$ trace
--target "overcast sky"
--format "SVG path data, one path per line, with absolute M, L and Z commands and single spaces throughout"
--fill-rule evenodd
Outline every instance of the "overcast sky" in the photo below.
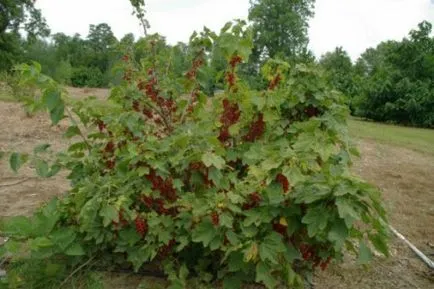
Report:
M 338 46 L 343 46 L 349 53 L 352 58 L 356 59 L 366 48 L 374 46 L 384 40 L 390 39 L 399 40 L 404 37 L 423 20 L 427 20 L 434 24 L 434 0 L 316 0 L 315 17 L 311 20 L 309 32 L 310 40 L 310 47 L 318 57 Z M 186 42 L 194 30 L 201 30 L 204 25 L 217 31 L 229 20 L 240 18 L 247 19 L 249 0 L 146 0 L 149 20 L 151 25 L 151 33 L 157 32 L 167 37 L 170 44 L 179 41 Z M 63 32 L 69 35 L 76 33 L 86 36 L 90 25 L 105 22 L 109 24 L 118 38 L 131 32 L 139 37 L 142 31 L 135 17 L 131 16 L 132 9 L 128 0 L 37 0 L 37 7 L 41 8 L 44 15 L 53 33 Z

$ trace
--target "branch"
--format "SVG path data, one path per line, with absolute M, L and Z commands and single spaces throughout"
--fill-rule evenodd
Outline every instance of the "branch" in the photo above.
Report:
M 67 281 L 68 281 L 78 272 L 88 265 L 89 265 L 92 260 L 95 259 L 95 256 L 94 256 L 74 270 L 61 284 L 59 287 L 59 288 L 63 288 L 63 285 L 65 285 Z

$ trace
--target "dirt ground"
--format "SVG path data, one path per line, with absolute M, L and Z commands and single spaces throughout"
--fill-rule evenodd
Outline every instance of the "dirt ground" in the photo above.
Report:
M 434 254 L 434 155 L 423 154 L 407 149 L 377 143 L 367 140 L 358 140 L 363 159 L 356 161 L 354 172 L 381 189 L 389 214 L 389 222 L 410 241 L 426 254 L 433 258 Z M 349 257 L 341 265 L 332 265 L 330 269 L 317 275 L 315 281 L 315 289 L 336 288 L 418 288 L 423 289 L 434 288 L 434 272 L 426 267 L 402 241 L 394 238 L 391 244 L 391 257 L 387 259 L 377 257 L 367 271 L 355 265 L 353 259 Z M 9 170 L 7 160 L 0 160 L 0 217 L 22 214 L 29 214 L 43 202 L 56 195 L 63 194 L 69 187 L 62 174 L 52 179 L 44 180 L 35 178 L 34 170 L 25 166 L 17 176 Z M 17 150 L 30 152 L 37 144 L 50 143 L 54 151 L 68 145 L 61 137 L 66 125 L 61 123 L 59 126 L 51 127 L 46 114 L 37 115 L 30 118 L 26 116 L 19 104 L 0 102 L 0 151 Z M 136 288 L 140 280 L 126 276 L 112 276 L 111 288 Z M 90 90 L 72 89 L 71 93 L 78 96 L 92 94 L 102 98 L 107 92 L 103 90 Z

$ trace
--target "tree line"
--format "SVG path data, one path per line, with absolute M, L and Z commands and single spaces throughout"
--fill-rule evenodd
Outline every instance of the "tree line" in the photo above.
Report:
M 325 54 L 317 60 L 308 48 L 308 21 L 314 14 L 315 0 L 250 0 L 249 19 L 252 24 L 253 51 L 247 63 L 240 66 L 240 74 L 253 89 L 263 89 L 267 84 L 258 68 L 269 58 L 282 59 L 293 65 L 300 63 L 306 63 L 322 70 L 330 85 L 347 96 L 349 105 L 354 115 L 384 122 L 393 122 L 408 125 L 427 127 L 434 127 L 434 39 L 431 35 L 433 25 L 425 20 L 402 41 L 384 41 L 375 48 L 368 48 L 354 64 L 347 52 L 341 47 Z M 170 70 L 176 75 L 182 78 L 191 65 L 192 58 L 188 44 L 181 42 L 175 45 L 169 45 L 163 36 L 147 34 L 150 25 L 145 19 L 144 0 L 130 0 L 135 8 L 135 13 L 144 28 L 145 36 L 135 39 L 134 35 L 128 34 L 120 39 L 115 37 L 110 26 L 105 23 L 90 26 L 87 36 L 76 35 L 70 36 L 60 33 L 52 35 L 40 11 L 35 8 L 32 0 L 19 0 L 0 2 L 0 71 L 8 71 L 17 63 L 33 60 L 41 63 L 44 73 L 49 75 L 61 83 L 78 87 L 107 87 L 112 83 L 118 83 L 121 77 L 116 74 L 116 63 L 124 56 L 132 57 L 139 62 L 143 57 L 143 45 L 149 37 L 153 37 L 157 43 L 156 48 L 161 57 L 167 57 L 174 63 Z M 223 87 L 224 77 L 221 72 L 225 70 L 227 63 L 223 56 L 222 47 L 213 47 L 207 55 L 207 61 L 201 70 L 201 85 L 210 94 Z M 20 32 L 25 31 L 26 37 Z

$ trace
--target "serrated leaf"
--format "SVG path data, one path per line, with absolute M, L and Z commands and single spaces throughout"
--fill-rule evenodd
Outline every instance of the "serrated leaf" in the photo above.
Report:
M 19 169 L 26 163 L 28 159 L 28 155 L 26 154 L 22 154 L 14 152 L 15 153 L 12 153 L 9 160 L 10 166 L 14 172 L 18 172 Z
M 359 251 L 357 263 L 363 265 L 369 264 L 371 262 L 372 258 L 372 253 L 370 249 L 366 245 L 364 242 L 360 242 L 359 247 Z
M 232 231 L 227 231 L 226 234 L 226 236 L 231 245 L 236 246 L 238 246 L 240 242 L 240 241 L 236 234 Z
M 234 218 L 228 213 L 225 212 L 221 214 L 219 220 L 220 218 L 220 225 L 224 227 L 231 228 L 233 227 L 233 224 Z
M 309 237 L 312 237 L 323 231 L 326 227 L 328 223 L 328 217 L 330 214 L 327 210 L 327 209 L 320 207 L 311 207 L 313 208 L 309 208 L 306 214 L 302 219 L 302 223 L 307 224 L 308 233 Z
M 223 169 L 223 168 L 225 164 L 225 160 L 221 157 L 213 153 L 209 152 L 206 153 L 202 155 L 202 162 L 208 167 L 214 166 L 218 169 Z
M 119 221 L 119 214 L 117 209 L 112 205 L 107 205 L 103 207 L 100 212 L 100 216 L 103 217 L 103 226 L 106 227 L 113 222 L 118 223 Z
M 68 138 L 72 138 L 73 137 L 81 134 L 81 132 L 79 128 L 77 127 L 79 126 L 71 126 L 69 127 L 68 128 L 66 132 L 65 131 L 64 137 Z
M 216 230 L 214 226 L 211 222 L 211 221 L 207 219 L 205 220 L 204 220 L 196 226 L 192 233 L 192 238 L 193 242 L 202 243 L 206 248 L 214 238 L 216 235 Z
M 259 248 L 257 243 L 256 242 L 252 242 L 248 248 L 244 251 L 244 262 L 249 263 L 247 262 L 256 261 L 258 256 L 258 252 Z
M 73 243 L 65 252 L 65 254 L 69 256 L 81 256 L 85 255 L 85 252 L 81 245 L 77 243 Z
M 268 289 L 272 289 L 276 287 L 278 283 L 276 279 L 273 276 L 271 267 L 267 264 L 263 262 L 259 262 L 256 267 L 256 282 L 260 283 L 261 281 Z
M 63 251 L 69 247 L 75 240 L 76 236 L 76 234 L 74 230 L 70 228 L 61 228 L 55 232 L 50 235 L 50 238 L 54 244 L 60 248 Z
M 62 105 L 61 93 L 57 90 L 51 90 L 53 89 L 45 91 L 45 92 L 42 98 L 43 103 L 47 108 L 50 111 L 54 110 L 60 105 Z
M 4 221 L 2 228 L 2 233 L 6 235 L 6 236 L 15 237 L 30 237 L 33 231 L 33 226 L 31 221 L 29 218 L 22 216 L 17 216 L 15 217 L 11 217 Z
M 278 234 L 274 232 L 271 233 L 271 234 L 267 236 L 259 246 L 259 255 L 262 261 L 266 262 L 268 261 L 274 264 L 278 264 L 278 257 L 279 253 L 282 253 L 286 251 L 285 245 L 284 245 L 282 241 L 282 237 Z
M 335 203 L 338 209 L 339 216 L 344 220 L 348 228 L 351 228 L 354 222 L 355 221 L 360 219 L 360 216 L 353 206 L 353 205 L 348 199 L 344 198 L 340 197 L 342 198 L 336 198 L 336 199 Z
M 241 127 L 241 123 L 237 123 L 229 127 L 229 133 L 231 136 L 235 136 L 239 135 L 239 134 Z
M 348 229 L 344 221 L 340 219 L 338 219 L 332 222 L 333 224 L 328 234 L 328 239 L 332 242 L 334 243 L 335 250 L 340 251 L 345 243 L 349 233 Z
M 266 101 L 264 97 L 260 95 L 255 95 L 251 97 L 251 102 L 257 106 L 258 110 L 260 110 L 261 111 L 265 105 Z
M 268 198 L 270 205 L 277 205 L 284 201 L 284 193 L 283 189 L 281 185 L 276 183 L 273 183 L 269 185 L 266 190 L 266 195 Z

